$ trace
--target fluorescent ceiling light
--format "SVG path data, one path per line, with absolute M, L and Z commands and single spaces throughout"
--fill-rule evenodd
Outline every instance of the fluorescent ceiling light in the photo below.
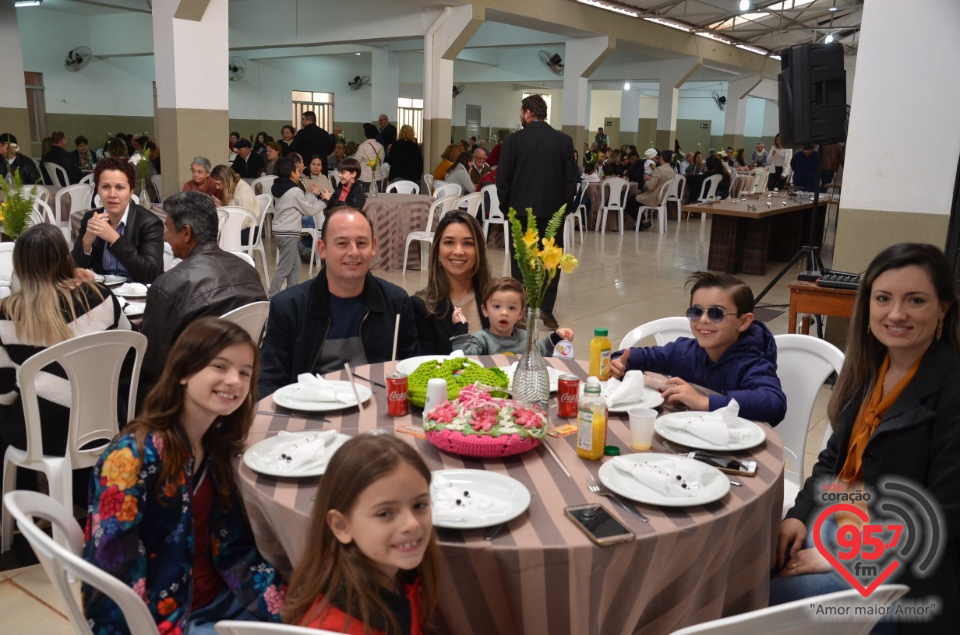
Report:
M 706 31 L 700 31 L 695 33 L 696 35 L 717 41 L 726 44 L 733 44 L 730 40 L 722 37 L 712 32 Z
M 628 16 L 636 18 L 639 17 L 640 13 L 632 8 L 612 2 L 605 2 L 598 0 L 577 0 L 577 2 L 583 4 Z
M 629 82 L 625 82 L 624 85 L 624 89 L 625 91 L 629 91 L 631 86 Z
M 781 60 L 781 56 L 777 54 L 771 54 L 770 56 L 771 58 L 779 61 Z
M 767 50 L 752 46 L 743 44 L 737 44 L 736 46 L 741 49 L 761 55 L 766 56 L 770 53 Z
M 685 25 L 679 23 L 666 20 L 659 18 L 644 18 L 644 20 L 686 32 L 690 32 L 693 30 L 691 28 Z
M 825 39 L 825 43 L 831 43 L 834 41 L 834 37 L 833 34 L 828 34 Z
M 748 0 L 740 0 L 739 5 L 740 12 L 741 11 L 745 11 L 749 10 L 750 6 L 750 1 Z
M 32 7 L 42 5 L 42 0 L 18 0 L 14 2 L 14 8 Z

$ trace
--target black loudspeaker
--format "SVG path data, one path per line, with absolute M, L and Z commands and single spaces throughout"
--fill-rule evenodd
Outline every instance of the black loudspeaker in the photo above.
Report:
M 845 71 L 843 67 L 843 45 L 836 44 L 807 44 L 790 47 L 781 51 L 781 71 L 778 78 L 780 135 L 784 146 L 844 142 L 846 135 L 846 90 Z

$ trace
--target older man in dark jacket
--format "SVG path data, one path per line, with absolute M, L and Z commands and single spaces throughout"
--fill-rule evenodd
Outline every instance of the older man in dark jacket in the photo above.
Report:
M 217 243 L 218 219 L 215 203 L 211 197 L 195 190 L 174 194 L 163 202 L 166 214 L 164 240 L 171 245 L 174 255 L 184 261 L 157 277 L 149 289 L 141 331 L 149 339 L 142 369 L 140 394 L 144 394 L 160 374 L 166 355 L 179 335 L 192 321 L 205 316 L 219 316 L 251 303 L 267 299 L 257 271 L 234 255 L 220 249 Z

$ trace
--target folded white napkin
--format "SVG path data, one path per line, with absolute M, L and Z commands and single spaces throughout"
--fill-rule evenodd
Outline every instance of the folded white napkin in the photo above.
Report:
M 671 460 L 664 460 L 636 462 L 626 457 L 618 456 L 613 459 L 613 464 L 617 470 L 632 477 L 639 482 L 662 494 L 670 496 L 693 496 L 698 494 L 701 488 L 700 479 L 703 469 L 699 466 L 684 462 Z
M 464 357 L 465 355 L 463 351 L 461 350 L 454 350 L 446 357 L 451 358 L 455 358 Z
M 143 284 L 134 282 L 127 282 L 120 286 L 115 290 L 115 294 L 119 295 L 142 296 L 146 295 L 147 291 L 147 286 Z
M 145 312 L 146 302 L 133 302 L 127 301 L 122 298 L 118 298 L 121 301 L 122 309 L 126 315 L 140 315 Z
M 441 475 L 433 474 L 431 485 L 431 496 L 432 514 L 434 521 L 461 522 L 477 522 L 507 512 L 510 507 L 510 503 L 472 490 L 460 483 L 453 483 Z
M 622 380 L 614 378 L 608 380 L 602 392 L 604 398 L 609 408 L 623 403 L 631 403 L 638 402 L 643 399 L 644 393 L 644 381 L 643 372 L 638 370 L 627 371 Z
M 298 382 L 294 396 L 298 399 L 305 401 L 318 402 L 334 402 L 349 403 L 355 400 L 351 390 L 340 390 L 336 389 L 328 382 L 322 378 L 316 375 L 308 373 L 303 373 L 298 375 Z
M 336 438 L 337 432 L 333 430 L 305 433 L 295 433 L 280 431 L 276 437 L 283 440 L 273 446 L 265 458 L 267 462 L 279 471 L 293 471 L 322 466 L 326 465 L 332 454 L 328 449 Z
M 750 432 L 749 428 L 743 425 L 739 417 L 739 405 L 734 398 L 727 406 L 711 412 L 706 412 L 680 419 L 665 418 L 663 424 L 669 429 L 686 432 L 719 446 L 724 446 L 734 442 L 742 441 Z

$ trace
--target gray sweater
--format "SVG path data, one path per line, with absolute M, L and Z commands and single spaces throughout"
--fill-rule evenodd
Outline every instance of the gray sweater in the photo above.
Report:
M 306 193 L 297 187 L 288 189 L 281 197 L 275 199 L 274 206 L 275 212 L 272 224 L 273 233 L 279 235 L 294 235 L 299 236 L 301 231 L 301 221 L 304 216 L 314 216 L 325 210 L 326 204 L 311 193 Z
M 467 324 L 459 323 L 454 326 L 455 335 L 451 339 L 453 350 L 461 350 L 466 355 L 488 355 L 504 353 L 513 353 L 521 356 L 525 351 L 527 331 L 519 328 L 515 328 L 512 335 L 508 337 L 499 336 L 487 330 L 480 330 L 470 334 L 466 334 Z M 541 353 L 544 357 L 552 356 L 554 348 L 561 338 L 554 332 L 537 342 Z

